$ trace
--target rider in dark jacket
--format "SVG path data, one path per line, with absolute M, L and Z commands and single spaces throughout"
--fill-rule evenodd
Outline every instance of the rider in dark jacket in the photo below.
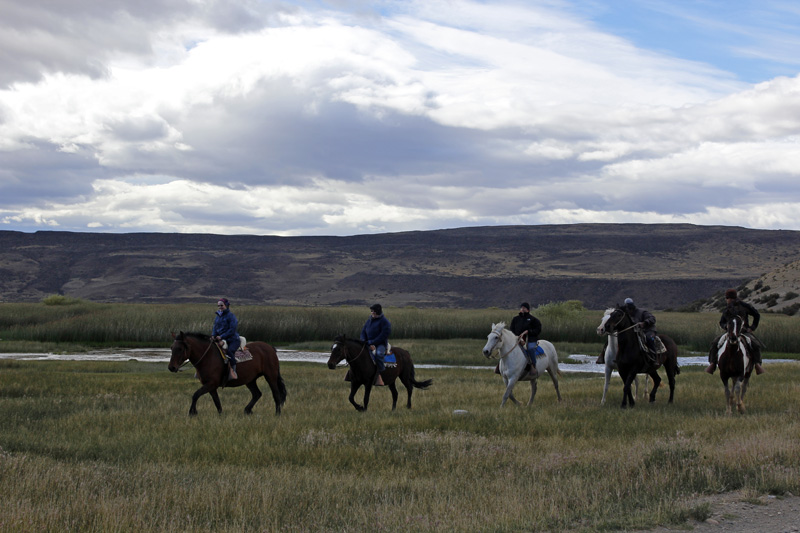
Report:
M 531 374 L 536 376 L 536 357 L 535 353 L 538 345 L 539 336 L 541 332 L 542 328 L 541 322 L 534 316 L 530 312 L 530 305 L 527 301 L 520 304 L 520 313 L 512 319 L 509 329 L 516 335 L 520 337 L 520 341 L 524 343 L 525 350 L 531 363 Z
M 360 339 L 368 344 L 371 350 L 375 355 L 376 364 L 379 372 L 385 371 L 384 357 L 386 352 L 389 336 L 391 333 L 391 325 L 387 318 L 382 314 L 382 306 L 379 304 L 375 304 L 370 307 L 370 316 L 365 323 L 360 334 Z
M 221 298 L 217 303 L 218 310 L 217 310 L 212 331 L 212 338 L 218 342 L 222 340 L 226 341 L 227 345 L 226 352 L 229 358 L 231 379 L 237 379 L 235 353 L 239 349 L 241 342 L 237 329 L 238 325 L 238 320 L 234 314 L 229 310 L 230 302 L 225 298 Z
M 764 371 L 761 365 L 762 360 L 761 355 L 761 343 L 751 334 L 758 327 L 760 320 L 760 314 L 757 309 L 750 304 L 739 299 L 736 289 L 728 289 L 725 294 L 726 304 L 726 310 L 722 313 L 719 324 L 722 329 L 727 330 L 727 323 L 728 311 L 741 318 L 744 323 L 742 330 L 743 334 L 747 336 L 750 341 L 750 347 L 754 362 L 754 367 L 758 375 L 762 374 Z M 723 335 L 718 335 L 711 345 L 708 358 L 710 365 L 704 370 L 708 373 L 713 374 L 717 367 L 718 345 L 720 339 Z M 752 315 L 753 321 L 751 325 L 749 319 Z
M 635 307 L 636 306 L 631 298 L 626 298 L 624 302 L 624 306 L 633 323 L 638 325 L 642 330 L 644 334 L 647 346 L 654 355 L 656 350 L 655 343 L 655 337 L 657 333 L 656 328 L 656 319 L 649 311 Z

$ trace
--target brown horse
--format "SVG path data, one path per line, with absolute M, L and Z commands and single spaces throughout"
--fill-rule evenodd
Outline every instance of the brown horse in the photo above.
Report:
M 177 336 L 173 335 L 174 341 L 171 347 L 171 358 L 168 367 L 171 372 L 177 372 L 187 361 L 193 365 L 202 386 L 193 394 L 189 414 L 197 415 L 196 404 L 200 396 L 208 392 L 220 414 L 222 409 L 217 390 L 220 386 L 235 387 L 244 385 L 251 391 L 251 400 L 244 409 L 246 414 L 251 414 L 253 407 L 262 395 L 256 381 L 258 377 L 264 376 L 271 389 L 276 409 L 276 415 L 280 414 L 286 398 L 286 387 L 280 374 L 279 363 L 275 347 L 263 342 L 250 342 L 245 346 L 252 356 L 251 360 L 238 362 L 236 366 L 238 378 L 234 380 L 230 379 L 225 382 L 228 372 L 227 363 L 223 360 L 221 350 L 209 335 L 198 333 L 188 333 L 180 332 Z
M 369 347 L 365 342 L 354 339 L 349 339 L 344 335 L 340 335 L 335 338 L 330 357 L 327 363 L 328 367 L 333 370 L 342 360 L 346 360 L 350 367 L 351 391 L 349 397 L 350 403 L 359 411 L 367 411 L 371 391 L 377 372 L 377 367 L 369 353 Z M 411 409 L 411 400 L 413 388 L 426 389 L 432 384 L 432 378 L 421 382 L 416 381 L 414 365 L 408 352 L 400 348 L 392 347 L 397 360 L 397 365 L 393 368 L 387 368 L 380 374 L 384 384 L 388 386 L 392 394 L 392 410 L 395 410 L 398 398 L 398 391 L 394 382 L 399 378 L 407 390 L 407 408 Z M 365 390 L 362 406 L 355 401 L 355 394 L 363 384 Z
M 743 320 L 738 316 L 732 313 L 728 316 L 726 333 L 722 338 L 722 344 L 718 349 L 718 365 L 721 378 L 725 388 L 726 406 L 726 413 L 731 414 L 734 403 L 739 413 L 745 413 L 744 398 L 754 366 L 754 361 L 750 354 L 746 337 L 742 334 Z M 729 387 L 729 380 L 732 380 L 732 391 Z

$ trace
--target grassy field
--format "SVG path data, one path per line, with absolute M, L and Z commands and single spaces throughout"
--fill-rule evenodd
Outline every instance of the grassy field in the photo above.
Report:
M 274 417 L 271 397 L 267 393 L 249 417 L 241 412 L 250 394 L 242 388 L 222 391 L 223 415 L 218 415 L 207 395 L 200 400 L 198 417 L 187 417 L 191 394 L 198 386 L 190 371 L 171 375 L 162 363 L 40 362 L 0 360 L 0 483 L 0 531 L 566 531 L 631 530 L 706 518 L 712 509 L 695 501 L 695 495 L 738 490 L 750 495 L 800 493 L 800 364 L 770 364 L 767 373 L 752 379 L 746 415 L 724 416 L 724 393 L 719 378 L 688 366 L 679 374 L 675 403 L 668 406 L 663 388 L 655 404 L 640 403 L 632 410 L 620 411 L 621 387 L 617 377 L 606 406 L 600 408 L 601 376 L 567 373 L 560 378 L 564 402 L 558 403 L 548 377 L 542 379 L 532 408 L 500 407 L 502 380 L 489 371 L 459 368 L 417 369 L 417 379 L 435 379 L 429 391 L 414 391 L 413 410 L 391 411 L 389 390 L 375 390 L 368 413 L 358 413 L 349 405 L 343 368 L 332 372 L 320 364 L 284 363 L 281 368 L 289 393 L 282 416 Z M 527 399 L 525 383 L 517 395 Z

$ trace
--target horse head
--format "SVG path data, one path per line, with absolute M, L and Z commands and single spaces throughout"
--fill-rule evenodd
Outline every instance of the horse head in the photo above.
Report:
M 347 359 L 346 358 L 348 354 L 347 343 L 352 341 L 352 339 L 348 339 L 343 333 L 335 337 L 334 342 L 331 348 L 331 354 L 327 362 L 328 369 L 335 369 L 340 362 Z
M 597 334 L 600 335 L 608 334 L 607 325 L 611 314 L 614 310 L 614 308 L 610 308 L 605 311 L 600 324 L 597 328 Z
M 177 372 L 182 365 L 188 358 L 188 347 L 186 343 L 184 333 L 181 331 L 177 336 L 173 334 L 173 343 L 171 346 L 171 355 L 168 367 L 169 371 L 173 372 Z
M 742 333 L 742 329 L 744 322 L 741 317 L 732 312 L 726 311 L 725 316 L 727 320 L 727 341 L 732 344 L 737 344 L 739 337 Z
M 491 358 L 492 353 L 496 350 L 499 350 L 503 343 L 503 333 L 505 326 L 504 321 L 497 324 L 492 324 L 492 330 L 487 337 L 487 342 L 483 349 L 483 355 L 487 358 Z
M 632 321 L 624 308 L 623 308 L 618 305 L 616 307 L 607 311 L 607 318 L 604 317 L 604 322 L 602 323 L 603 329 L 601 333 L 612 334 L 610 333 L 618 332 L 630 324 L 632 324 Z

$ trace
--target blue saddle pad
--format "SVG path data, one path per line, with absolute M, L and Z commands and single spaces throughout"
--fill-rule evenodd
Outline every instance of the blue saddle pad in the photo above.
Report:
M 396 357 L 394 353 L 388 353 L 384 355 L 384 365 L 387 367 L 396 367 L 397 363 Z M 370 355 L 375 363 L 375 354 L 371 352 Z
M 534 351 L 534 354 L 537 356 L 544 355 L 545 352 L 541 346 L 537 345 Z

